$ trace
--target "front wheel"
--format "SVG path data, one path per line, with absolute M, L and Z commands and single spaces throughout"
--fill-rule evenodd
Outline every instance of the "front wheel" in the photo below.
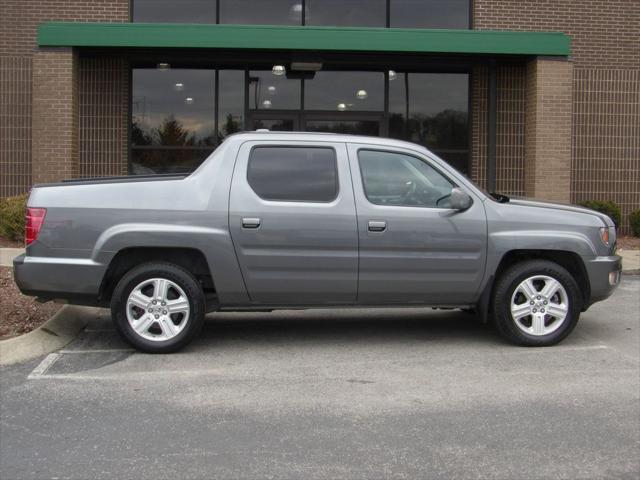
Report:
M 568 336 L 577 324 L 581 309 L 582 297 L 576 281 L 568 271 L 556 263 L 544 260 L 533 260 L 516 264 L 505 271 L 498 280 L 494 289 L 492 303 L 495 326 L 501 335 L 513 343 L 525 346 L 548 346 L 556 344 Z
M 116 327 L 126 341 L 139 350 L 150 353 L 166 353 L 175 351 L 185 346 L 199 333 L 204 322 L 205 302 L 204 294 L 200 285 L 191 273 L 174 264 L 159 262 L 152 262 L 140 265 L 127 272 L 118 283 L 113 293 L 111 304 L 112 318 Z

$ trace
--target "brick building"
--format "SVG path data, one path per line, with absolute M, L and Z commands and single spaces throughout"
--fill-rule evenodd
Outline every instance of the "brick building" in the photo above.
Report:
M 2 0 L 0 16 L 0 197 L 26 192 L 31 184 L 71 177 L 150 173 L 193 169 L 227 134 L 245 129 L 333 131 L 388 136 L 423 143 L 489 190 L 561 201 L 613 200 L 623 208 L 624 230 L 628 231 L 626 215 L 640 204 L 640 2 L 633 0 L 14 0 Z

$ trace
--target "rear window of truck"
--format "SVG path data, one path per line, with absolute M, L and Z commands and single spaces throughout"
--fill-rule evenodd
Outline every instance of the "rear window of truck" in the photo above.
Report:
M 318 202 L 332 202 L 338 195 L 338 180 L 336 154 L 334 148 L 324 147 L 306 147 L 266 146 L 253 148 L 250 154 L 247 175 L 248 183 L 257 195 L 264 200 L 279 201 Z

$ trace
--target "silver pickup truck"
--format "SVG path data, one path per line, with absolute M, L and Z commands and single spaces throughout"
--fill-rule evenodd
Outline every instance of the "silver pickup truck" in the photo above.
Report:
M 386 139 L 330 134 L 253 132 L 233 135 L 226 139 L 196 171 L 188 175 L 106 178 L 34 186 L 27 204 L 27 253 L 14 259 L 15 280 L 24 294 L 79 304 L 110 306 L 114 323 L 124 338 L 138 349 L 149 352 L 169 352 L 183 347 L 200 332 L 206 311 L 299 308 L 378 306 L 425 306 L 474 310 L 482 320 L 492 320 L 500 334 L 518 345 L 545 346 L 559 342 L 573 330 L 582 311 L 610 295 L 620 281 L 621 261 L 615 254 L 616 232 L 610 217 L 575 206 L 511 199 L 487 194 L 454 169 L 420 145 Z

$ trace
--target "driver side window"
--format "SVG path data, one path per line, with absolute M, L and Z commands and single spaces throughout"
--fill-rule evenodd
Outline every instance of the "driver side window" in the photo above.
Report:
M 414 156 L 393 152 L 369 150 L 359 150 L 358 155 L 359 163 L 365 194 L 368 200 L 373 204 L 395 206 L 412 206 L 436 208 L 448 208 L 450 199 L 451 191 L 455 186 L 449 180 L 428 164 Z

